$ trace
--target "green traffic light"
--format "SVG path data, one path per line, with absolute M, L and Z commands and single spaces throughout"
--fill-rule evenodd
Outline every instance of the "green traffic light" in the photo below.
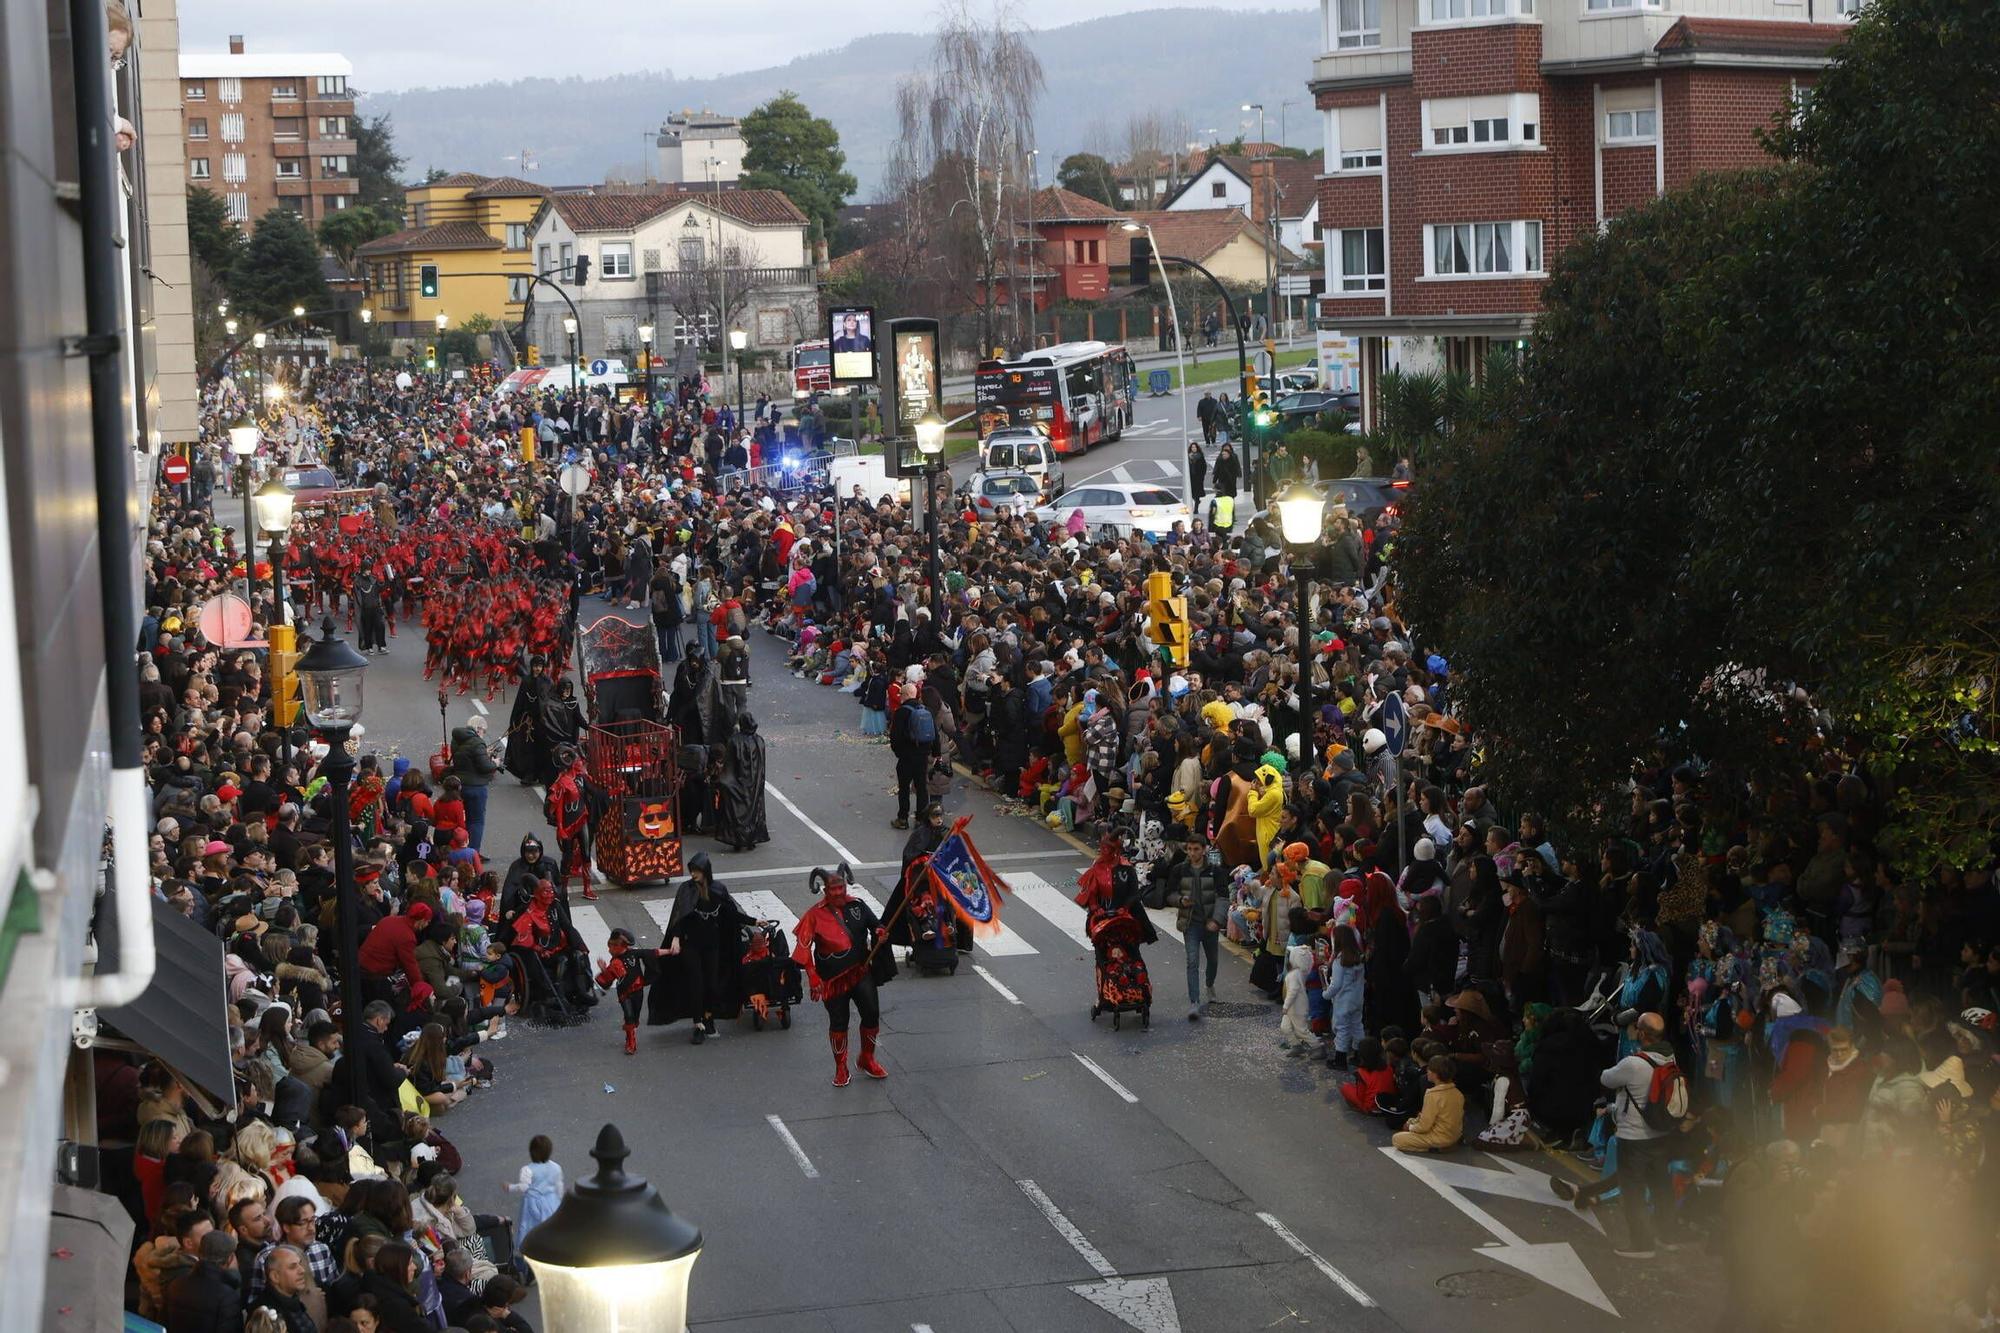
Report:
M 1271 423 L 1272 417 L 1270 412 L 1260 410 L 1254 414 L 1254 422 L 1259 428 L 1268 427 Z

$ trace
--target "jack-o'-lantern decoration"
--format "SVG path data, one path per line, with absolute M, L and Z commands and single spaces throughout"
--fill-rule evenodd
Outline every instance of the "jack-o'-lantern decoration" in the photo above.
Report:
M 641 806 L 637 823 L 637 830 L 642 837 L 651 840 L 661 839 L 672 834 L 674 826 L 672 806 L 671 802 L 649 802 Z

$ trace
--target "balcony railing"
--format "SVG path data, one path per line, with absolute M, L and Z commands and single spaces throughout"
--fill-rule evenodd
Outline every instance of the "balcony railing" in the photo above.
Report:
M 693 270 L 670 269 L 649 271 L 644 275 L 649 296 L 659 294 L 662 287 L 670 283 L 682 283 L 697 278 L 713 282 L 719 274 L 724 275 L 730 287 L 812 287 L 817 281 L 815 269 L 810 266 L 779 266 L 775 267 L 742 267 L 704 268 Z

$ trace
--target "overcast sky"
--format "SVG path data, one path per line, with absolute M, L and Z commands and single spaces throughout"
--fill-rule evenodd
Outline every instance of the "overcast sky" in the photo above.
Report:
M 364 91 L 467 84 L 537 75 L 557 77 L 668 69 L 683 78 L 774 66 L 872 32 L 928 30 L 939 11 L 939 0 L 724 0 L 656 0 L 648 5 L 611 0 L 562 7 L 526 0 L 340 0 L 273 4 L 270 0 L 180 0 L 182 49 L 191 52 L 224 52 L 229 34 L 243 34 L 251 51 L 338 52 L 354 62 L 356 86 Z M 1091 18 L 1173 5 L 1176 0 L 1013 0 L 1021 19 L 1039 29 Z M 1319 0 L 1179 0 L 1184 6 L 1238 10 L 1317 9 Z

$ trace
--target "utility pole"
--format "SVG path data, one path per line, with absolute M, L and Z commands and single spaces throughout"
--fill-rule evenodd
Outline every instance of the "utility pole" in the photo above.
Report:
M 1263 194 L 1266 216 L 1264 220 L 1267 237 L 1275 220 L 1275 203 L 1272 187 L 1275 183 L 1274 168 L 1267 139 L 1267 125 L 1265 107 L 1260 102 L 1242 105 L 1243 112 L 1255 111 L 1259 119 L 1259 152 L 1253 160 L 1263 162 Z M 1267 244 L 1266 263 L 1266 298 L 1265 313 L 1268 338 L 1270 330 L 1275 324 L 1275 249 Z M 1252 217 L 1257 210 L 1259 190 L 1257 173 L 1253 165 L 1253 190 Z

